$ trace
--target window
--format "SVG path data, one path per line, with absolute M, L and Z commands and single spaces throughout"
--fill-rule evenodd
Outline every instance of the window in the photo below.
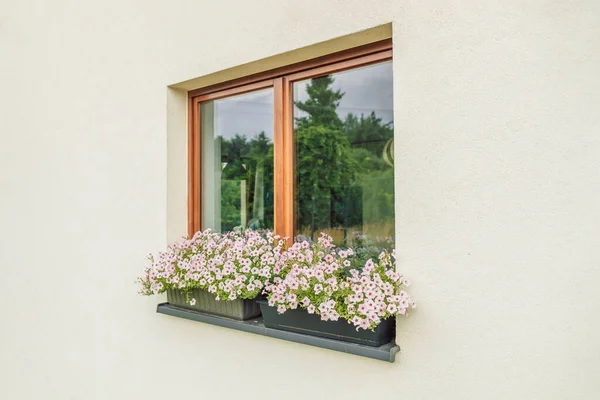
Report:
M 273 147 L 274 115 L 273 88 L 269 88 L 234 96 L 200 103 L 201 127 L 201 147 L 200 159 L 202 175 L 200 184 L 202 193 L 206 194 L 203 199 L 203 228 L 210 228 L 216 231 L 230 231 L 237 226 L 250 227 L 254 229 L 274 228 L 273 201 Z
M 290 237 L 313 237 L 322 231 L 332 236 L 339 246 L 357 245 L 357 241 L 370 241 L 362 248 L 393 246 L 394 228 L 393 124 L 391 41 L 385 41 L 234 81 L 190 92 L 189 172 L 189 234 L 208 227 L 222 232 L 239 226 L 257 229 L 273 229 L 280 235 Z

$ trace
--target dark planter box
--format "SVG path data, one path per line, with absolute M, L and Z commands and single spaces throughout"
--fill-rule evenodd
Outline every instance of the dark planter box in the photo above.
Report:
M 360 344 L 378 347 L 388 343 L 395 338 L 395 318 L 391 318 L 384 320 L 376 327 L 374 331 L 361 329 L 357 331 L 355 326 L 346 320 L 341 318 L 337 321 L 325 321 L 321 320 L 319 315 L 315 314 L 309 314 L 305 309 L 288 310 L 280 315 L 275 307 L 270 307 L 266 300 L 259 300 L 264 322 L 266 327 L 326 338 Z
M 195 298 L 197 303 L 193 306 L 186 302 L 186 295 L 184 291 L 172 290 L 167 290 L 167 296 L 169 304 L 188 309 L 226 317 L 238 320 L 248 320 L 260 316 L 261 312 L 260 308 L 255 299 L 250 300 L 244 299 L 237 299 L 233 301 L 225 300 L 216 300 L 214 295 L 204 290 L 196 289 L 189 292 L 189 298 Z

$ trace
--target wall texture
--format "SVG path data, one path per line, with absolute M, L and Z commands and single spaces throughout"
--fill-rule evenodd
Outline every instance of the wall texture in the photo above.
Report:
M 600 281 L 600 179 L 598 175 L 600 112 L 600 1 L 462 1 L 362 0 L 146 1 L 4 0 L 0 2 L 0 302 L 3 307 L 0 334 L 0 399 L 277 399 L 481 399 L 596 399 L 599 393 Z M 182 125 L 177 93 L 166 91 L 169 85 L 389 22 L 393 22 L 399 268 L 413 280 L 412 293 L 420 308 L 399 326 L 402 351 L 394 365 L 158 315 L 154 311 L 158 299 L 137 297 L 134 282 L 148 253 L 163 247 L 168 237 L 179 234 L 176 221 L 186 216 L 176 205 L 185 189 L 185 179 L 167 181 L 167 151 L 181 150 L 181 141 L 166 135 Z M 169 172 L 185 169 L 175 162 Z

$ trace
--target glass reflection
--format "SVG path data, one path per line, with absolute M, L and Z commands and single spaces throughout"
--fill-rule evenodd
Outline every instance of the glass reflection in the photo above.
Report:
M 257 229 L 273 229 L 273 90 L 267 89 L 200 104 L 201 105 L 202 143 L 202 172 L 203 208 L 203 227 L 223 232 L 230 231 L 238 227 Z
M 294 131 L 296 143 L 296 219 L 297 233 L 304 237 L 314 238 L 322 230 L 331 235 L 339 246 L 353 246 L 363 253 L 361 258 L 376 256 L 381 249 L 393 247 L 394 229 L 393 123 L 392 68 L 391 61 L 371 66 L 342 72 L 300 82 L 294 83 Z

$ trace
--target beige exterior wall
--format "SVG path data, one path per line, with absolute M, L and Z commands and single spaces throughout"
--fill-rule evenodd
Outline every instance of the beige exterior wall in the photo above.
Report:
M 0 399 L 305 399 L 594 399 L 599 397 L 600 279 L 600 180 L 598 176 L 600 152 L 600 3 L 596 1 L 401 1 L 393 0 L 115 1 L 2 1 L 0 5 L 0 298 L 3 307 L 0 325 Z M 411 293 L 420 307 L 399 325 L 398 340 L 402 350 L 395 365 L 155 314 L 156 298 L 137 297 L 134 282 L 149 252 L 162 248 L 168 239 L 185 233 L 185 111 L 182 93 L 167 86 L 387 23 L 393 26 L 394 54 L 398 268 L 414 281 Z

